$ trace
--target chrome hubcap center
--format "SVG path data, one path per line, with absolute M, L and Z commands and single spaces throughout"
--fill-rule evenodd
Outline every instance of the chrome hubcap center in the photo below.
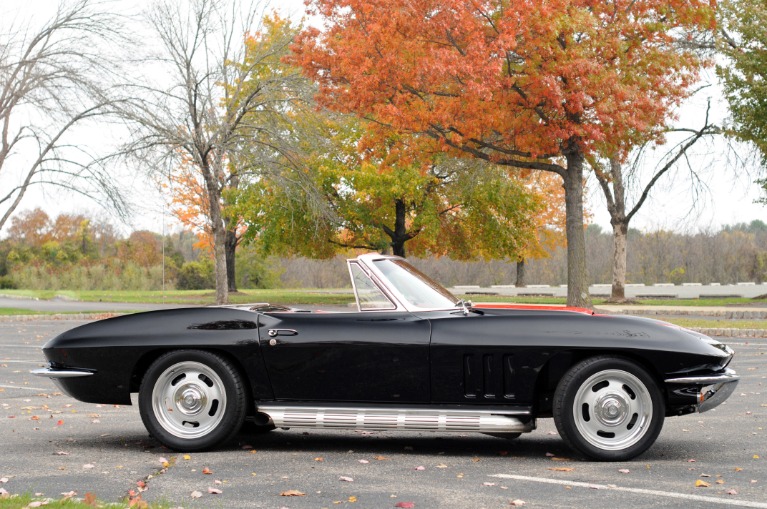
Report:
M 207 398 L 204 393 L 199 390 L 199 388 L 192 386 L 182 386 L 177 393 L 176 404 L 179 410 L 186 415 L 192 415 L 199 412 L 205 406 Z
M 618 395 L 611 394 L 600 399 L 596 408 L 596 415 L 600 422 L 609 426 L 616 426 L 622 423 L 629 415 L 628 411 L 629 407 L 628 402 Z

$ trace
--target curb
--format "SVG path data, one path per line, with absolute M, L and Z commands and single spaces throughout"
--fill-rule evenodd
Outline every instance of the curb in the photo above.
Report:
M 767 338 L 767 329 L 747 329 L 725 328 L 692 328 L 691 330 L 708 336 L 715 337 L 738 338 Z

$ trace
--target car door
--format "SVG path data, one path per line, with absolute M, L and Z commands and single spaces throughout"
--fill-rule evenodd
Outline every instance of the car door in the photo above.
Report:
M 429 360 L 430 322 L 405 311 L 364 311 L 337 313 L 311 313 L 291 312 L 262 314 L 259 321 L 259 333 L 261 349 L 276 400 L 343 402 L 424 403 L 430 400 Z

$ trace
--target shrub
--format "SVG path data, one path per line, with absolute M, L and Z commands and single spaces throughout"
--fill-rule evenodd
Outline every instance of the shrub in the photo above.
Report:
M 200 261 L 184 263 L 178 273 L 176 284 L 177 290 L 189 290 L 208 289 L 215 288 L 215 279 L 212 261 L 205 259 Z

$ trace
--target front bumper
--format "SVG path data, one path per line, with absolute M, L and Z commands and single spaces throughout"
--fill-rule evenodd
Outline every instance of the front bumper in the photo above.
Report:
M 31 370 L 30 373 L 37 376 L 46 377 L 51 379 L 60 391 L 71 397 L 76 397 L 69 388 L 67 383 L 65 383 L 66 380 L 87 377 L 94 375 L 95 371 L 73 368 L 59 368 L 49 364 L 49 367 Z
M 731 369 L 726 369 L 723 373 L 712 375 L 680 377 L 665 380 L 674 394 L 678 396 L 695 397 L 695 401 L 694 406 L 698 412 L 704 412 L 712 409 L 718 406 L 728 398 L 734 391 L 739 381 L 740 377 Z
M 94 371 L 79 369 L 71 369 L 55 368 L 48 366 L 50 367 L 36 369 L 29 372 L 34 375 L 46 377 L 54 379 L 65 378 L 70 378 L 90 376 L 94 374 Z

